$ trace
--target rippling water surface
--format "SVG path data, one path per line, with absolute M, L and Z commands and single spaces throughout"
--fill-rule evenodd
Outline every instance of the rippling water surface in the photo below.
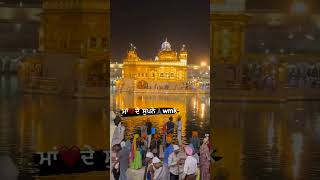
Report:
M 73 99 L 69 97 L 65 97 L 42 95 L 23 95 L 18 92 L 17 80 L 15 76 L 0 76 L 0 155 L 5 156 L 10 156 L 17 165 L 20 171 L 20 176 L 25 177 L 34 170 L 31 157 L 32 153 L 39 151 L 49 151 L 62 146 L 78 146 L 81 148 L 85 145 L 90 145 L 94 150 L 102 149 L 106 149 L 109 133 L 109 123 L 103 117 L 103 110 L 107 103 L 104 99 Z
M 210 101 L 209 94 L 164 94 L 140 93 L 136 94 L 130 93 L 121 93 L 115 92 L 115 89 L 111 89 L 111 106 L 114 110 L 126 108 L 133 108 L 137 107 L 142 108 L 148 108 L 152 107 L 156 108 L 167 107 L 176 108 L 180 113 L 173 115 L 174 121 L 175 123 L 177 115 L 182 115 L 182 132 L 183 140 L 186 141 L 190 138 L 192 131 L 198 131 L 200 135 L 204 136 L 203 135 L 210 132 Z M 128 138 L 131 137 L 137 128 L 145 124 L 147 117 L 145 116 L 140 116 L 136 117 L 131 117 L 123 118 L 124 124 L 127 130 L 126 135 Z M 166 122 L 171 115 L 154 115 L 152 116 L 148 116 L 153 124 L 157 129 L 158 132 L 161 132 L 162 125 Z
M 305 180 L 320 179 L 320 102 L 290 102 L 286 104 L 266 104 L 226 103 L 217 103 L 213 105 L 214 111 L 212 119 L 213 125 L 214 145 L 218 150 L 218 154 L 223 155 L 224 159 L 220 162 L 216 163 L 212 166 L 214 175 L 220 177 L 229 177 L 226 179 L 239 180 L 255 180 L 259 179 L 288 180 Z
M 210 117 L 209 110 L 209 95 L 182 95 L 140 94 L 116 93 L 112 90 L 111 99 L 111 107 L 115 109 L 127 107 L 153 107 L 170 106 L 178 108 L 183 118 L 183 134 L 187 139 L 193 130 L 204 132 L 212 130 L 214 145 L 220 155 L 224 156 L 224 159 L 212 165 L 213 175 L 219 179 L 242 180 L 258 180 L 262 179 L 285 180 L 307 180 L 320 179 L 320 102 L 290 102 L 286 104 L 246 103 L 216 103 L 212 105 L 213 111 L 210 129 L 209 122 Z M 25 176 L 34 169 L 31 161 L 31 154 L 36 151 L 48 151 L 63 145 L 68 146 L 76 145 L 80 147 L 87 144 L 91 145 L 94 149 L 103 149 L 108 140 L 108 123 L 103 118 L 103 109 L 106 105 L 106 100 L 88 99 L 74 99 L 66 97 L 39 95 L 22 95 L 17 92 L 17 81 L 15 76 L 0 76 L 0 155 L 10 156 L 18 166 L 22 176 Z M 126 118 L 123 123 L 128 127 L 127 136 L 131 135 L 135 127 L 144 124 L 146 117 Z M 152 121 L 159 129 L 167 116 L 153 116 Z

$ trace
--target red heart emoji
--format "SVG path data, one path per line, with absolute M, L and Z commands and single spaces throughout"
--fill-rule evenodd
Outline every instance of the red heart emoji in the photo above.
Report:
M 129 109 L 128 112 L 129 110 L 129 114 L 133 115 L 135 113 L 135 109 Z
M 59 151 L 59 155 L 61 159 L 62 159 L 66 166 L 69 166 L 67 167 L 71 168 L 75 165 L 76 165 L 78 161 L 79 161 L 81 157 L 80 150 L 78 147 L 74 146 L 68 149 L 67 147 L 62 147 Z

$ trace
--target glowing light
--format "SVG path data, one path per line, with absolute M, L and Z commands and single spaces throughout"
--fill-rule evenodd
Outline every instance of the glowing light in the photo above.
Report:
M 204 67 L 207 66 L 207 62 L 203 61 L 200 63 L 200 66 Z
M 203 102 L 201 105 L 201 109 L 200 116 L 203 120 L 204 117 L 205 109 L 205 105 Z

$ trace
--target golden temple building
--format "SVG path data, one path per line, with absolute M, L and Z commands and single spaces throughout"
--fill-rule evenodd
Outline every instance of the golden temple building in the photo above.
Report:
M 131 44 L 130 48 L 127 53 L 127 55 L 123 62 L 123 79 L 120 84 L 121 87 L 139 89 L 180 89 L 187 80 L 187 61 L 188 55 L 185 44 L 184 46 L 183 44 L 179 53 L 171 49 L 171 44 L 167 40 L 161 44 L 161 48 L 156 56 L 153 60 L 144 60 L 139 57 L 135 47 Z
M 105 92 L 108 86 L 109 80 L 109 75 L 108 70 L 110 59 L 110 45 L 110 4 L 109 0 L 42 0 L 41 25 L 39 31 L 39 52 L 33 56 L 25 58 L 20 65 L 18 70 L 21 88 L 23 92 L 34 93 L 67 94 L 79 97 L 84 96 L 106 96 Z

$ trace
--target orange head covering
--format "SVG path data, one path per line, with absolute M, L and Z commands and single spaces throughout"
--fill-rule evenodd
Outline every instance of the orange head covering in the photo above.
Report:
M 192 137 L 198 137 L 198 132 L 196 131 L 192 131 Z
M 173 139 L 172 135 L 170 134 L 171 135 L 167 135 L 166 139 L 167 143 L 171 143 Z
M 147 138 L 147 135 L 146 134 L 142 134 L 142 138 L 145 139 Z

